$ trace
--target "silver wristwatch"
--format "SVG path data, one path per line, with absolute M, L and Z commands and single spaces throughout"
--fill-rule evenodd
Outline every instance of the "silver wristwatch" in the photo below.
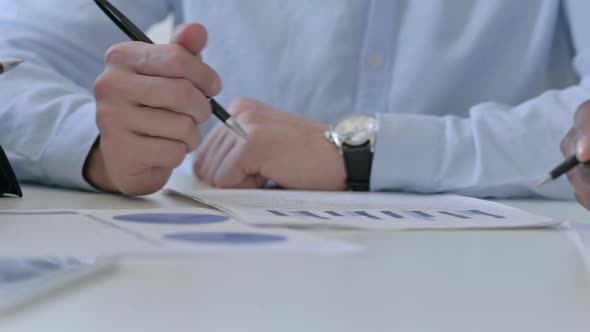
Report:
M 325 134 L 325 138 L 337 146 L 340 150 L 340 152 L 343 157 L 347 174 L 347 185 L 349 190 L 358 191 L 370 191 L 370 180 L 372 163 L 378 128 L 378 121 L 375 116 L 368 114 L 356 114 L 342 119 L 333 126 Z

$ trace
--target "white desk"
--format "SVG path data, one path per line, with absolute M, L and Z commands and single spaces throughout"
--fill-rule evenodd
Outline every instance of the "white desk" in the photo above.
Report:
M 393 232 L 321 232 L 322 235 L 348 239 L 366 246 L 366 252 L 360 256 L 344 258 L 259 258 L 221 258 L 201 257 L 170 259 L 126 259 L 111 274 L 90 279 L 6 316 L 0 316 L 0 331 L 4 332 L 167 331 L 181 332 L 188 331 L 340 331 L 454 331 L 590 331 L 590 280 L 579 254 L 564 232 L 559 230 L 521 230 L 517 231 Z M 0 209 L 101 208 L 122 208 L 191 207 L 194 201 L 157 195 L 142 199 L 127 199 L 115 196 L 24 186 L 25 199 L 0 199 Z M 512 201 L 506 203 L 541 214 L 590 220 L 590 214 L 572 202 Z

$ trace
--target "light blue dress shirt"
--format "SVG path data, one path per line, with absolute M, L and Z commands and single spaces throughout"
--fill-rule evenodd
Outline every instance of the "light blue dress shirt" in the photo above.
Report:
M 247 96 L 322 122 L 331 123 L 346 115 L 359 112 L 378 113 L 380 124 L 371 182 L 371 190 L 399 190 L 417 192 L 455 192 L 469 195 L 502 197 L 529 196 L 573 198 L 573 191 L 564 179 L 538 190 L 533 183 L 562 159 L 558 144 L 570 126 L 575 108 L 590 95 L 590 0 L 456 0 L 432 1 L 388 0 L 119 0 L 114 2 L 144 30 L 172 12 L 177 23 L 201 21 L 209 30 L 209 43 L 203 57 L 221 74 L 225 87 L 218 100 L 227 105 L 234 97 Z M 90 188 L 82 176 L 83 163 L 98 133 L 95 122 L 94 80 L 104 67 L 103 55 L 109 46 L 127 39 L 90 0 L 23 0 L 3 2 L 0 14 L 0 58 L 21 58 L 27 62 L 0 79 L 0 143 L 5 147 L 20 179 L 79 188 Z M 205 133 L 215 122 L 215 118 L 204 126 Z

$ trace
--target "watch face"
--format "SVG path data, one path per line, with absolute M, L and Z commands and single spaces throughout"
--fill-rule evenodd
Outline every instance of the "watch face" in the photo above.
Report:
M 366 114 L 359 114 L 344 119 L 338 123 L 334 129 L 334 131 L 338 136 L 340 142 L 348 145 L 355 146 L 361 145 L 370 140 L 374 140 L 378 129 L 378 121 L 374 116 Z

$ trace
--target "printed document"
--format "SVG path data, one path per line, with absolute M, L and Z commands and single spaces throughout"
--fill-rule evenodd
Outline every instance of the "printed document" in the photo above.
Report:
M 346 228 L 380 230 L 432 229 L 517 228 L 546 227 L 561 224 L 560 220 L 535 215 L 525 211 L 489 201 L 449 194 L 433 195 L 421 195 L 397 193 L 347 192 L 318 192 L 266 189 L 245 190 L 241 189 L 217 189 L 200 182 L 196 177 L 183 170 L 177 170 L 166 187 L 170 192 L 188 197 L 225 212 L 244 223 L 257 226 Z

